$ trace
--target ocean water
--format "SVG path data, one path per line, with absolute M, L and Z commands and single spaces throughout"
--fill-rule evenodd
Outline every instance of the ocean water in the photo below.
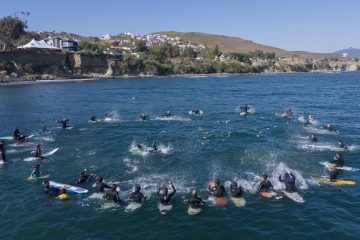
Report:
M 0 87 L 0 136 L 10 136 L 17 125 L 25 133 L 35 133 L 45 123 L 52 132 L 44 138 L 31 138 L 25 146 L 14 146 L 11 141 L 7 141 L 8 163 L 0 165 L 0 239 L 253 239 L 360 239 L 360 200 L 359 186 L 341 186 L 319 185 L 314 182 L 314 178 L 327 175 L 326 170 L 319 162 L 332 160 L 334 153 L 339 150 L 336 143 L 341 137 L 349 146 L 349 150 L 343 151 L 346 166 L 360 168 L 360 73 L 355 73 L 294 74 L 214 77 L 185 77 L 45 83 Z M 81 186 L 89 190 L 89 194 L 74 195 L 67 201 L 60 201 L 42 194 L 41 181 L 27 181 L 35 162 L 23 162 L 39 142 L 43 143 L 46 152 L 59 146 L 59 152 L 41 161 L 41 173 L 50 175 L 50 180 L 66 183 L 73 183 L 82 169 L 104 176 L 106 182 L 117 182 L 121 189 L 120 196 L 126 200 L 134 185 L 138 183 L 149 200 L 142 207 L 132 212 L 125 212 L 125 206 L 112 206 L 94 194 L 93 180 Z M 243 186 L 247 203 L 244 207 L 236 207 L 230 202 L 226 207 L 206 206 L 198 215 L 188 216 L 184 199 L 189 197 L 191 189 L 197 188 L 201 197 L 207 199 L 207 183 L 218 177 L 227 188 L 230 181 L 237 181 Z M 281 189 L 285 188 L 277 179 L 279 174 L 289 170 L 297 176 L 297 188 L 306 201 L 302 205 L 284 197 L 277 199 L 262 199 L 255 193 L 262 173 L 267 173 L 275 188 Z M 173 180 L 177 192 L 173 199 L 173 209 L 166 214 L 160 214 L 156 194 L 158 183 Z M 331 123 L 340 130 L 340 134 L 331 134 L 315 126 L 306 126 L 297 119 L 311 113 L 320 124 Z M 139 154 L 132 147 L 139 143 L 151 146 L 154 141 L 160 149 L 159 153 Z M 92 113 L 103 119 L 105 111 L 112 111 L 115 115 L 114 121 L 89 124 L 88 120 Z M 292 107 L 296 118 L 289 120 L 276 118 L 275 113 L 286 107 Z M 339 178 L 360 181 L 359 171 L 343 171 Z M 63 116 L 70 117 L 71 130 L 61 130 L 57 122 Z M 246 117 L 239 115 L 238 106 L 245 103 L 251 106 L 252 114 Z M 177 116 L 166 122 L 159 117 L 168 110 Z M 316 145 L 309 142 L 308 137 L 313 131 L 317 134 L 319 141 Z M 200 108 L 204 113 L 200 116 L 188 115 L 192 108 Z M 149 112 L 150 121 L 139 121 L 140 112 Z

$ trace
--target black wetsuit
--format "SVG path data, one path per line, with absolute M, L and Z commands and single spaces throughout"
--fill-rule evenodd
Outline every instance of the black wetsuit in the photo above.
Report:
M 90 175 L 89 175 L 83 174 L 85 175 L 80 176 L 77 180 L 78 185 L 79 183 L 83 183 L 88 181 L 90 177 Z
M 19 139 L 21 134 L 19 130 L 17 129 L 16 128 L 13 134 L 14 139 L 17 140 Z
M 96 191 L 99 193 L 103 193 L 105 188 L 109 188 L 107 189 L 111 188 L 106 184 L 103 182 L 97 181 L 96 184 Z
M 41 148 L 37 148 L 35 152 L 35 158 L 43 159 L 41 158 L 43 158 L 42 153 L 42 149 Z
M 335 156 L 334 159 L 334 161 L 336 165 L 336 167 L 343 167 L 344 163 L 344 160 L 341 154 L 340 157 Z
M 258 188 L 258 191 L 261 192 L 266 192 L 270 191 L 273 187 L 270 181 L 266 180 L 263 180 L 260 184 Z
M 43 188 L 43 192 L 48 195 L 51 196 L 57 196 L 59 194 L 60 190 L 56 188 L 49 186 L 44 186 Z
M 131 192 L 130 199 L 136 203 L 142 203 L 146 201 L 146 197 L 139 191 L 135 190 L 132 194 Z
M 339 143 L 339 147 L 344 149 L 348 149 L 347 145 L 345 143 L 341 143 L 340 145 Z
M 338 173 L 339 174 L 335 169 L 334 171 L 330 171 L 330 182 L 335 182 L 337 178 Z
M 157 193 L 159 199 L 161 204 L 164 205 L 168 205 L 172 204 L 170 202 L 172 197 L 176 192 L 175 186 L 171 185 L 172 189 L 172 193 L 160 194 L 161 189 L 160 187 Z
M 68 124 L 68 122 L 71 120 L 67 119 L 64 119 L 66 120 L 61 120 L 60 123 L 62 124 L 62 128 L 65 129 L 69 127 Z
M 6 162 L 6 150 L 4 144 L 0 143 L 0 149 L 1 157 L 4 162 Z
M 310 138 L 312 142 L 317 142 L 318 140 L 316 136 L 311 136 Z
M 231 196 L 237 198 L 238 198 L 242 196 L 242 187 L 240 186 L 236 186 L 232 184 L 231 184 L 230 188 Z
M 242 108 L 242 109 L 244 113 L 248 113 L 249 110 L 249 106 L 248 105 L 244 105 Z
M 97 117 L 95 116 L 93 116 L 89 119 L 92 121 L 97 121 Z
M 220 197 L 224 197 L 225 195 L 226 191 L 224 187 L 225 186 L 219 185 L 218 186 L 214 188 L 210 188 L 211 194 L 215 197 L 219 198 Z
M 115 203 L 120 203 L 118 204 L 122 203 L 122 200 L 119 198 L 118 193 L 119 192 L 115 191 L 109 190 L 111 191 L 106 192 L 103 197 L 105 199 L 109 201 L 113 201 Z
M 279 178 L 279 181 L 285 183 L 286 189 L 286 191 L 290 192 L 294 192 L 296 191 L 295 182 L 295 177 L 291 172 L 290 175 L 285 176 L 284 179 L 282 179 L 280 174 Z
M 189 200 L 188 198 L 188 203 L 191 208 L 200 209 L 203 204 L 203 202 L 201 198 L 197 196 L 194 197 L 193 195 Z

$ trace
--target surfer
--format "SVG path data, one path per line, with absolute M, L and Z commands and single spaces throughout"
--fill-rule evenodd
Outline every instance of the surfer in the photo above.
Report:
M 92 115 L 90 118 L 90 121 L 94 122 L 98 121 L 97 117 L 93 114 Z
M 202 112 L 198 109 L 193 109 L 191 112 L 193 114 L 198 115 Z
M 44 157 L 42 155 L 42 145 L 40 144 L 38 144 L 36 148 L 34 157 L 38 159 L 43 159 Z
M 273 189 L 273 187 L 270 181 L 266 180 L 268 179 L 268 177 L 265 173 L 264 175 L 263 173 L 262 178 L 263 179 L 259 185 L 258 190 L 260 192 L 267 192 Z
M 6 162 L 6 155 L 5 142 L 3 139 L 0 143 L 0 150 L 1 158 L 3 162 Z
M 113 116 L 114 115 L 110 112 L 106 112 L 105 114 L 105 118 L 110 118 L 110 120 Z
M 161 205 L 168 206 L 166 205 L 171 205 L 171 199 L 176 192 L 176 190 L 172 182 L 170 181 L 168 182 L 170 188 L 171 186 L 172 192 L 170 193 L 168 193 L 168 188 L 164 186 L 163 187 L 163 183 L 161 183 L 159 188 L 157 192 L 158 197 Z
M 169 118 L 175 116 L 169 111 L 166 112 L 166 113 L 162 115 L 162 117 Z
M 90 174 L 86 174 L 85 171 L 81 171 L 79 177 L 76 181 L 77 184 L 84 183 L 86 182 L 95 176 L 96 175 L 92 173 Z
M 317 142 L 318 141 L 317 137 L 313 132 L 310 136 L 310 140 L 313 142 Z
M 244 104 L 241 108 L 243 113 L 248 114 L 250 109 L 250 108 L 248 104 Z
M 239 184 L 238 186 L 238 183 L 235 181 L 231 183 L 230 188 L 231 196 L 235 198 L 239 198 L 242 197 L 242 188 Z
M 343 167 L 344 163 L 344 160 L 342 155 L 341 152 L 336 152 L 334 157 L 334 161 L 337 167 Z
M 291 119 L 292 117 L 293 119 L 293 113 L 292 109 L 288 108 L 290 109 L 288 109 L 285 111 L 286 117 L 287 118 Z
M 97 179 L 95 186 L 96 184 L 96 191 L 99 193 L 103 193 L 105 188 L 111 189 L 109 188 L 112 188 L 103 182 L 103 177 L 101 176 L 100 175 Z
M 214 182 L 209 185 L 208 189 L 210 190 L 210 194 L 214 196 L 215 197 L 219 198 L 220 197 L 225 197 L 226 190 L 225 189 L 223 185 L 220 185 L 220 180 L 218 179 L 217 178 Z
M 67 118 L 64 118 L 60 120 L 57 122 L 62 124 L 62 128 L 65 129 L 69 127 L 68 122 L 71 120 Z
M 339 173 L 334 169 L 335 168 L 331 165 L 328 166 L 329 178 L 330 182 L 335 182 L 337 178 L 337 176 Z
M 340 140 L 339 138 L 338 143 L 339 147 L 344 149 L 348 149 L 348 147 L 341 138 Z
M 135 185 L 134 189 L 135 190 L 131 193 L 130 198 L 133 202 L 138 203 L 140 204 L 145 202 L 147 197 L 145 197 L 141 191 L 140 192 L 141 188 L 139 185 Z
M 155 143 L 155 141 L 152 146 L 152 150 L 151 148 L 150 152 L 156 152 L 158 149 Z
M 286 191 L 289 192 L 294 192 L 296 191 L 295 182 L 295 176 L 291 173 L 285 173 L 284 176 L 283 180 L 280 174 L 279 177 L 279 181 L 284 183 L 286 188 Z
M 327 125 L 323 125 L 322 128 L 327 130 L 331 132 L 333 131 L 334 132 L 340 132 L 338 130 L 331 125 L 329 124 L 325 124 Z
M 30 176 L 33 178 L 37 178 L 40 177 L 40 164 L 37 163 L 34 168 Z
M 307 125 L 308 124 L 313 124 L 315 122 L 315 118 L 311 115 L 308 115 Z
M 191 198 L 187 199 L 187 201 L 186 201 L 191 208 L 197 209 L 201 208 L 204 204 L 203 200 L 197 195 L 197 190 L 195 189 L 192 190 L 192 194 Z
M 104 194 L 103 197 L 105 199 L 109 201 L 113 201 L 114 203 L 121 204 L 122 202 L 122 201 L 118 195 L 120 193 L 115 189 L 117 189 L 117 185 L 116 184 L 112 184 L 111 187 L 111 189 Z
M 147 113 L 141 113 L 140 116 L 141 120 L 146 121 L 144 120 L 149 120 L 149 114 Z
M 59 189 L 55 188 L 51 186 L 49 180 L 47 179 L 46 178 L 43 182 L 43 189 L 44 193 L 50 196 L 54 196 L 58 194 L 59 193 Z
M 14 131 L 13 136 L 15 140 L 19 140 L 21 135 L 20 131 L 19 130 L 17 126 Z

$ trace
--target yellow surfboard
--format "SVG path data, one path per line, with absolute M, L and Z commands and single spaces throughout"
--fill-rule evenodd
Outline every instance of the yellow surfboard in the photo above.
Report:
M 338 179 L 333 182 L 332 182 L 327 178 L 317 178 L 316 177 L 315 182 L 321 184 L 326 184 L 339 186 L 356 185 L 356 181 L 352 180 L 350 180 Z

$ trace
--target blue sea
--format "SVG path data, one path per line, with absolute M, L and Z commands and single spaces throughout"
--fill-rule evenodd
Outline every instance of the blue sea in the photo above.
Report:
M 48 82 L 0 87 L 0 136 L 11 136 L 16 126 L 25 134 L 36 134 L 45 123 L 51 133 L 34 137 L 19 145 L 10 140 L 6 141 L 8 163 L 0 165 L 0 239 L 240 239 L 360 239 L 360 200 L 359 186 L 337 186 L 316 183 L 315 179 L 329 174 L 320 162 L 332 161 L 335 152 L 342 151 L 346 166 L 360 169 L 360 73 L 309 73 L 305 74 L 178 77 L 81 81 Z M 50 180 L 73 185 L 81 170 L 103 176 L 107 183 L 116 183 L 120 188 L 120 197 L 127 203 L 119 206 L 103 201 L 93 188 L 94 180 L 80 186 L 89 190 L 88 194 L 71 194 L 69 200 L 61 201 L 42 193 L 42 180 L 34 181 L 27 180 L 36 161 L 28 162 L 22 160 L 30 156 L 37 143 L 43 143 L 44 153 L 59 147 L 59 152 L 40 161 L 42 175 L 50 175 Z M 260 198 L 256 191 L 262 174 L 267 173 L 276 190 L 281 191 L 285 186 L 278 181 L 278 176 L 288 171 L 294 172 L 298 193 L 305 199 L 304 203 L 295 202 L 285 196 L 269 199 Z M 245 207 L 236 207 L 231 201 L 225 206 L 214 206 L 208 199 L 207 185 L 217 177 L 229 192 L 229 183 L 236 180 L 244 189 Z M 156 192 L 160 182 L 165 182 L 172 180 L 177 191 L 173 198 L 171 211 L 164 214 L 159 213 Z M 207 203 L 198 215 L 188 215 L 185 201 L 195 187 Z M 129 196 L 135 184 L 139 184 L 148 200 L 142 207 L 133 211 L 125 211 Z M 341 171 L 339 178 L 360 182 L 360 171 Z M 113 121 L 103 121 L 93 124 L 87 122 L 93 113 L 103 120 L 105 112 L 113 112 Z M 275 114 L 285 108 L 291 108 L 296 116 L 292 119 L 280 119 Z M 155 153 L 135 151 L 137 143 L 150 147 L 155 142 L 159 150 Z M 70 118 L 71 130 L 62 130 L 57 121 L 64 116 Z M 240 116 L 238 107 L 246 103 L 252 108 L 249 116 Z M 300 120 L 310 114 L 317 120 L 315 125 L 306 125 Z M 319 126 L 329 123 L 338 129 L 340 133 L 328 132 Z M 337 142 L 341 138 L 349 146 L 348 150 L 338 149 Z M 148 112 L 150 121 L 139 121 L 140 112 Z M 188 114 L 194 108 L 201 109 L 204 113 L 200 116 Z M 318 138 L 318 143 L 311 143 L 308 136 L 314 132 Z M 176 116 L 169 119 L 160 118 L 168 110 Z

